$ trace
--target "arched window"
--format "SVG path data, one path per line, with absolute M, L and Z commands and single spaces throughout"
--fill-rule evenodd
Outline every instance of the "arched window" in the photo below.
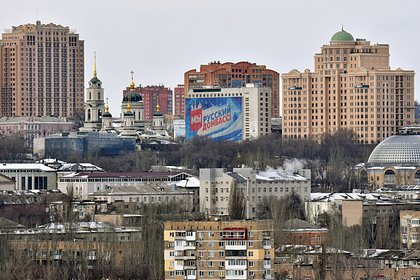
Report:
M 396 182 L 395 173 L 394 171 L 389 169 L 390 170 L 386 170 L 384 176 L 384 181 L 385 185 L 395 185 Z
M 90 121 L 91 119 L 91 109 L 88 109 L 87 112 L 87 121 Z

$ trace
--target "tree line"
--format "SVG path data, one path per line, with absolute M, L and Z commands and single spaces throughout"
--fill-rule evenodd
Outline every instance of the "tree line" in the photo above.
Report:
M 321 187 L 325 190 L 348 191 L 360 185 L 351 169 L 355 164 L 366 162 L 375 145 L 371 144 L 360 144 L 355 141 L 354 133 L 350 130 L 340 129 L 333 135 L 325 135 L 320 141 L 313 139 L 283 139 L 277 134 L 270 134 L 253 141 L 240 143 L 224 141 L 216 142 L 209 138 L 203 137 L 196 137 L 187 141 L 180 142 L 176 145 L 162 145 L 154 149 L 147 149 L 112 157 L 103 157 L 99 155 L 87 155 L 84 159 L 79 155 L 74 155 L 70 158 L 61 160 L 74 162 L 87 161 L 106 168 L 108 172 L 128 172 L 149 171 L 153 165 L 160 165 L 183 166 L 197 171 L 201 168 L 225 168 L 229 170 L 242 165 L 264 169 L 268 166 L 276 167 L 281 166 L 286 159 L 296 158 L 305 160 L 307 164 L 306 168 L 310 168 L 312 172 L 313 185 Z

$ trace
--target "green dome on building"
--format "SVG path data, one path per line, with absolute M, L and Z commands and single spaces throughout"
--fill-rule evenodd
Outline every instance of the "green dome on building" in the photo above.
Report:
M 354 37 L 349 33 L 345 31 L 342 29 L 341 31 L 337 32 L 332 36 L 330 41 L 354 41 Z
M 123 101 L 137 102 L 142 101 L 142 96 L 135 90 L 131 90 L 131 89 L 127 92 L 129 93 L 124 94 L 123 99 Z

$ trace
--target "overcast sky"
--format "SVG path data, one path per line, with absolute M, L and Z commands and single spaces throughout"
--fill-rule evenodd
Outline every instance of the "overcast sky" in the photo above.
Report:
M 38 19 L 43 23 L 53 22 L 75 29 L 85 43 L 85 85 L 92 76 L 93 52 L 97 51 L 98 76 L 102 81 L 105 88 L 105 96 L 110 98 L 111 113 L 119 115 L 122 91 L 130 83 L 130 70 L 134 71 L 136 84 L 149 85 L 162 84 L 172 88 L 183 81 L 183 73 L 212 61 L 248 61 L 262 64 L 281 73 L 287 72 L 294 68 L 301 70 L 308 68 L 313 70 L 313 56 L 323 44 L 328 44 L 332 35 L 341 29 L 341 25 L 356 38 L 364 38 L 374 43 L 389 43 L 392 69 L 399 67 L 418 71 L 420 67 L 420 0 L 397 1 L 383 0 L 357 0 L 353 1 L 325 0 L 289 1 L 273 0 L 124 0 L 117 1 L 91 0 L 26 0 L 14 0 L 1 2 L 0 28 L 4 30 L 20 24 L 33 23 Z M 417 74 L 415 87 L 420 87 L 420 79 Z M 415 99 L 420 100 L 418 88 Z

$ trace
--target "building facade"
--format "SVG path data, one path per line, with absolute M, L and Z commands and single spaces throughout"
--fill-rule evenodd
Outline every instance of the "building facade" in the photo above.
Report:
M 317 246 L 325 244 L 328 238 L 328 229 L 319 227 L 313 224 L 307 222 L 303 220 L 296 219 L 292 219 L 285 222 L 282 226 L 280 233 L 283 237 L 282 239 L 284 244 L 291 245 L 296 245 Z
M 83 93 L 84 81 L 84 41 L 80 40 L 78 34 L 66 27 L 50 23 L 46 25 L 37 20 L 36 24 L 27 24 L 14 27 L 2 34 L 2 38 L 0 42 L 0 85 L 1 89 L 0 108 L 0 116 L 50 116 L 63 117 L 72 116 L 83 110 L 84 97 Z
M 400 130 L 399 133 L 387 138 L 375 147 L 370 156 L 367 163 L 358 171 L 361 176 L 366 178 L 368 187 L 375 190 L 379 188 L 388 188 L 392 189 L 399 188 L 416 187 L 420 186 L 420 136 L 418 133 L 419 128 L 413 127 L 407 127 Z
M 298 170 L 289 174 L 280 173 L 275 170 L 267 171 L 257 171 L 251 168 L 234 168 L 232 172 L 226 172 L 220 168 L 213 168 L 209 169 L 200 169 L 200 211 L 204 213 L 208 216 L 224 216 L 229 215 L 229 206 L 232 199 L 232 194 L 233 188 L 238 188 L 242 193 L 244 199 L 245 217 L 248 219 L 257 217 L 257 209 L 259 204 L 272 197 L 277 198 L 281 198 L 294 193 L 299 195 L 303 201 L 310 200 L 310 195 L 311 175 L 309 169 Z
M 420 241 L 420 211 L 412 210 L 406 210 L 404 211 L 400 211 L 400 241 L 402 245 L 409 249 L 418 248 Z
M 160 112 L 165 115 L 173 115 L 172 89 L 168 88 L 163 85 L 153 85 L 151 86 L 139 86 L 132 89 L 125 89 L 123 92 L 124 96 L 126 96 L 130 90 L 135 92 L 140 95 L 143 102 L 144 110 L 144 121 L 151 121 L 156 110 L 157 105 L 161 106 L 160 107 Z
M 183 118 L 185 117 L 185 101 L 184 86 L 183 84 L 179 84 L 178 86 L 174 88 L 174 115 L 178 117 Z
M 256 63 L 244 62 L 233 63 L 231 62 L 222 63 L 218 62 L 212 62 L 206 65 L 201 65 L 198 72 L 195 68 L 184 73 L 184 92 L 185 96 L 188 96 L 190 90 L 193 89 L 211 86 L 215 86 L 223 88 L 232 88 L 245 87 L 246 85 L 251 83 L 259 86 L 271 88 L 272 98 L 270 106 L 271 110 L 270 114 L 274 117 L 280 117 L 280 106 L 279 89 L 280 85 L 279 77 L 279 73 L 271 69 L 267 69 L 265 65 L 257 65 Z
M 94 192 L 93 194 L 89 194 L 89 198 L 94 200 L 107 201 L 108 203 L 121 202 L 133 202 L 139 205 L 144 204 L 162 204 L 175 203 L 181 205 L 185 211 L 191 212 L 194 208 L 194 192 L 183 188 L 178 188 L 161 184 L 146 183 L 139 186 L 121 187 L 110 187 L 106 190 Z
M 180 138 L 183 137 L 184 139 L 185 135 L 186 123 L 184 119 L 175 119 L 177 120 L 173 120 L 173 137 L 175 140 Z
M 303 72 L 294 69 L 287 73 L 282 74 L 282 95 L 283 125 L 282 132 L 285 138 L 320 138 L 325 134 L 334 134 L 339 128 L 352 129 L 359 143 L 377 143 L 397 132 L 399 128 L 414 122 L 414 71 L 398 69 L 391 70 L 389 60 L 389 44 L 372 44 L 364 39 L 354 39 L 350 33 L 343 30 L 336 33 L 331 39 L 329 44 L 321 47 L 321 52 L 314 55 L 314 73 L 307 69 Z
M 15 185 L 14 190 L 19 191 L 42 190 L 51 190 L 57 188 L 57 174 L 56 170 L 45 165 L 40 163 L 29 163 L 31 164 L 23 163 L 2 163 L 0 166 L 0 174 L 4 175 L 15 181 Z
M 81 172 L 66 175 L 58 178 L 58 189 L 65 194 L 72 192 L 74 197 L 83 199 L 87 199 L 89 194 L 100 191 L 105 191 L 105 193 L 113 187 L 140 187 L 144 185 L 150 185 L 159 186 L 159 184 L 166 185 L 172 183 L 173 184 L 192 176 L 183 172 L 148 172 L 126 173 L 104 173 L 106 172 L 99 173 Z
M 265 219 L 264 221 L 200 221 L 164 222 L 164 255 L 165 279 L 273 279 L 272 267 L 274 263 L 274 249 L 273 222 Z
M 65 133 L 55 134 L 42 138 L 38 138 L 34 139 L 34 143 L 33 152 L 41 157 L 47 157 L 68 158 L 74 156 L 85 156 L 89 154 L 96 154 L 104 156 L 115 156 L 122 153 L 126 153 L 135 151 L 135 139 L 133 138 L 118 137 L 116 134 L 112 133 L 86 132 L 67 132 Z
M 198 88 L 190 90 L 186 102 L 186 138 L 189 139 L 196 136 L 207 136 L 217 141 L 225 140 L 234 141 L 249 141 L 271 133 L 271 89 L 267 87 L 259 87 L 249 83 L 246 87 L 232 88 Z
M 29 147 L 33 146 L 33 139 L 44 137 L 57 133 L 74 131 L 74 124 L 65 118 L 47 117 L 0 117 L 0 134 L 3 136 L 7 136 L 15 134 L 21 134 L 24 138 L 26 143 Z

